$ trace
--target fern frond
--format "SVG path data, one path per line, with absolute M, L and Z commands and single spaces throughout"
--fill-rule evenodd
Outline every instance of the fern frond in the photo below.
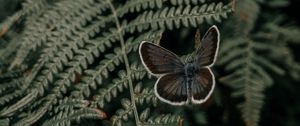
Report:
M 198 5 L 198 3 L 207 2 L 203 0 L 187 0 L 183 1 L 179 0 L 172 1 L 158 0 L 131 0 L 119 2 L 108 0 L 77 0 L 47 1 L 41 0 L 40 2 L 45 2 L 34 9 L 30 9 L 31 13 L 24 15 L 24 25 L 20 32 L 16 33 L 18 36 L 5 45 L 6 49 L 1 50 L 0 55 L 5 55 L 4 59 L 8 57 L 11 63 L 9 70 L 19 69 L 18 66 L 24 65 L 29 67 L 29 72 L 21 72 L 20 76 L 5 75 L 6 68 L 0 70 L 0 79 L 5 80 L 0 87 L 0 93 L 3 93 L 0 98 L 0 105 L 5 107 L 0 112 L 1 118 L 12 117 L 8 120 L 13 120 L 10 125 L 70 125 L 79 121 L 84 118 L 91 119 L 102 119 L 106 116 L 104 112 L 115 112 L 111 110 L 112 101 L 123 99 L 120 104 L 113 105 L 117 111 L 112 117 L 112 123 L 118 125 L 127 123 L 130 116 L 134 115 L 133 119 L 137 125 L 143 124 L 139 119 L 151 117 L 146 116 L 148 109 L 139 114 L 136 104 L 149 103 L 156 106 L 157 99 L 150 88 L 141 87 L 138 83 L 148 75 L 146 70 L 140 65 L 136 65 L 138 47 L 141 41 L 151 41 L 158 42 L 164 29 L 178 28 L 183 26 L 187 27 L 196 26 L 204 22 L 219 21 L 232 11 L 230 4 L 226 5 L 213 3 Z M 160 115 L 153 117 L 153 121 L 144 121 L 148 124 L 169 123 L 176 123 L 175 117 Z M 28 6 L 24 6 L 24 9 L 35 5 L 30 0 Z M 19 78 L 17 82 L 9 80 L 12 78 Z M 143 16 L 151 15 L 144 22 Z M 85 100 L 93 98 L 92 102 Z M 113 73 L 120 73 L 115 77 Z M 11 90 L 14 86 L 18 90 Z M 140 104 L 141 110 L 145 108 Z M 100 107 L 103 111 L 96 109 Z M 13 49 L 10 53 L 8 49 Z M 121 95 L 122 92 L 127 95 Z M 147 28 L 151 25 L 151 29 Z M 8 54 L 4 54 L 7 50 Z
M 96 89 L 97 85 L 102 85 L 104 79 L 108 78 L 107 77 L 108 72 L 112 71 L 123 62 L 122 56 L 120 50 L 120 49 L 115 48 L 113 54 L 107 54 L 105 55 L 105 59 L 103 59 L 95 69 L 89 69 L 85 70 L 82 78 L 80 83 L 75 85 L 75 89 L 76 90 L 71 93 L 73 97 L 89 97 L 92 89 Z M 129 46 L 132 46 L 134 52 L 136 52 L 138 48 L 140 42 L 144 40 L 148 40 L 151 41 L 159 37 L 156 36 L 160 35 L 161 31 L 150 31 L 137 38 L 133 40 L 133 38 L 126 39 L 126 43 L 132 43 L 126 48 L 129 48 Z M 131 67 L 131 69 L 136 69 L 136 68 L 133 63 Z M 100 52 L 106 48 L 99 47 L 97 48 L 100 48 Z M 110 44 L 108 43 L 104 45 L 110 46 Z M 97 55 L 99 54 L 95 54 L 93 55 Z M 128 53 L 130 52 L 129 50 Z
M 23 12 L 23 13 L 29 15 L 29 14 L 32 15 L 30 14 L 40 15 L 38 14 L 42 12 L 41 10 L 48 8 L 44 6 L 48 6 L 50 4 L 45 0 L 27 0 L 21 5 L 23 6 L 23 10 L 20 11 Z
M 0 112 L 0 116 L 7 116 L 12 114 L 16 111 L 23 107 L 33 100 L 36 96 L 38 92 L 35 90 L 34 90 L 28 94 L 20 100 L 14 104 L 8 107 L 1 110 Z
M 273 81 L 268 72 L 264 69 L 268 64 L 268 68 L 278 74 L 282 75 L 284 74 L 284 70 L 276 65 L 272 63 L 267 59 L 257 54 L 257 50 L 254 45 L 259 42 L 255 42 L 247 38 L 240 38 L 236 41 L 243 41 L 238 44 L 231 42 L 226 41 L 223 43 L 227 44 L 226 49 L 231 46 L 231 50 L 219 57 L 221 58 L 219 63 L 225 65 L 226 71 L 232 71 L 232 73 L 225 77 L 220 80 L 225 83 L 231 87 L 235 89 L 231 96 L 238 97 L 244 96 L 245 100 L 242 104 L 241 107 L 242 114 L 247 126 L 252 126 L 257 125 L 260 117 L 260 111 L 263 105 L 264 96 L 263 92 L 265 88 L 269 87 L 273 82 Z
M 60 54 L 55 56 L 55 57 L 45 64 L 46 69 L 45 69 L 41 72 L 43 76 L 39 76 L 36 80 L 33 85 L 39 85 L 39 87 L 39 88 L 43 88 L 40 85 L 44 85 L 45 88 L 48 84 L 49 81 L 50 83 L 53 79 L 53 75 L 57 73 L 63 69 L 60 69 L 64 66 L 72 66 L 67 73 L 68 73 L 65 79 L 63 80 L 70 80 L 67 78 L 71 78 L 74 73 L 71 71 L 76 71 L 80 73 L 81 73 L 83 67 L 85 70 L 87 66 L 93 62 L 95 57 L 92 55 L 99 56 L 100 51 L 101 52 L 102 52 L 106 49 L 106 45 L 107 47 L 111 47 L 111 42 L 115 42 L 116 41 L 115 36 L 116 38 L 117 33 L 112 34 L 108 34 L 104 37 L 100 39 L 99 37 L 98 39 L 91 41 L 87 41 L 87 43 L 84 50 L 78 50 L 75 52 L 76 56 L 70 56 L 68 55 L 73 55 L 75 54 L 71 51 L 72 47 L 64 49 L 62 52 L 56 52 Z M 77 45 L 73 44 L 73 45 L 75 49 Z M 72 61 L 75 61 L 76 64 L 73 64 Z M 72 58 L 69 60 L 68 56 Z M 43 94 L 43 91 L 39 93 Z M 113 31 L 115 30 L 110 31 L 113 33 Z M 80 62 L 77 61 L 82 61 Z
M 82 82 L 77 85 L 76 88 L 79 92 L 72 92 L 76 94 L 77 95 L 84 94 L 82 95 L 86 97 L 90 96 L 90 91 L 89 87 L 91 87 L 93 89 L 97 88 L 96 87 L 96 85 L 101 85 L 103 80 L 108 77 L 108 72 L 112 71 L 114 70 L 116 66 L 121 65 L 119 64 L 123 62 L 122 55 L 122 51 L 121 53 L 120 48 L 115 48 L 113 54 L 106 54 L 105 56 L 106 58 L 102 60 L 96 69 L 90 70 L 86 70 L 83 79 L 82 77 Z M 87 84 L 89 85 L 86 85 Z M 81 94 L 78 94 L 79 93 Z
M 153 126 L 160 125 L 173 126 L 177 125 L 179 126 L 183 125 L 183 120 L 180 116 L 176 115 L 166 114 L 155 116 L 153 116 L 149 117 L 150 113 L 149 108 L 146 109 L 141 113 L 140 118 L 141 116 L 142 125 L 145 126 Z
M 170 3 L 173 5 L 189 5 L 194 4 L 192 5 L 197 5 L 207 2 L 207 0 L 170 0 Z
M 135 98 L 136 103 L 141 104 L 141 105 L 147 103 L 145 104 L 150 104 L 156 106 L 158 104 L 158 100 L 156 96 L 155 97 L 153 88 L 144 88 L 142 87 L 142 83 L 138 83 L 135 87 L 134 92 L 135 90 L 136 97 L 135 95 L 136 100 Z M 140 118 L 142 118 L 141 116 Z
M 0 76 L 0 78 L 1 82 L 0 83 L 7 81 L 7 80 L 11 80 L 13 78 L 18 78 L 22 76 L 24 72 L 24 70 L 17 70 L 13 71 L 10 71 L 5 73 L 1 73 Z
M 283 33 L 279 33 L 281 29 L 273 24 L 278 24 L 278 20 L 271 19 L 270 23 L 262 24 L 258 19 L 261 13 L 259 3 L 254 1 L 237 1 L 236 17 L 233 19 L 233 23 L 227 24 L 236 30 L 226 41 L 223 41 L 220 52 L 221 56 L 219 56 L 220 60 L 218 60 L 217 65 L 224 65 L 226 71 L 230 73 L 224 77 L 220 78 L 220 81 L 224 83 L 228 86 L 234 89 L 232 96 L 239 98 L 243 96 L 244 100 L 238 107 L 240 108 L 242 116 L 246 126 L 257 126 L 260 120 L 261 110 L 264 104 L 264 90 L 272 85 L 275 78 L 272 78 L 273 73 L 282 76 L 288 73 L 286 68 L 287 64 L 283 65 L 279 63 L 290 61 L 296 66 L 293 70 L 293 74 L 297 79 L 299 69 L 298 64 L 291 60 L 292 55 L 287 56 L 282 52 L 289 52 L 286 48 L 286 41 L 288 37 L 284 37 Z M 288 32 L 295 35 L 295 31 L 292 30 Z M 293 37 L 292 41 L 297 40 L 297 37 Z M 257 22 L 259 22 L 260 26 L 256 26 Z M 286 31 L 283 28 L 282 31 Z M 290 67 L 288 67 L 290 72 Z
M 88 65 L 89 64 L 93 63 L 95 57 L 92 55 L 99 56 L 99 52 L 103 52 L 101 51 L 106 48 L 105 45 L 110 46 L 110 41 L 105 41 L 106 39 L 102 39 L 102 41 L 95 43 L 91 43 L 87 45 L 86 45 L 84 50 L 78 50 L 75 52 L 76 56 L 71 56 L 71 60 L 72 61 L 68 60 L 70 56 L 68 55 L 74 55 L 70 48 L 65 49 L 64 52 L 58 52 L 61 53 L 54 58 L 49 61 L 53 61 L 45 64 L 46 69 L 45 69 L 41 72 L 43 75 L 38 77 L 36 82 L 32 82 L 37 84 L 32 85 L 38 85 L 41 89 L 40 85 L 44 85 L 45 88 L 48 84 L 48 82 L 52 82 L 53 78 L 53 75 L 59 73 L 57 72 L 61 71 L 63 66 L 71 66 L 70 69 L 66 70 L 66 73 L 61 75 L 64 75 L 62 79 L 61 80 L 56 82 L 57 84 L 60 83 L 69 82 L 69 83 L 74 81 L 74 76 L 75 72 L 81 73 L 82 69 L 86 69 Z M 114 37 L 112 36 L 108 36 L 107 39 L 111 39 L 110 37 Z M 39 93 L 43 94 L 43 91 Z M 76 46 L 78 45 L 73 45 Z
M 37 121 L 43 116 L 46 115 L 44 114 L 48 111 L 48 107 L 47 109 L 49 103 L 50 102 L 43 104 L 46 106 L 43 106 L 38 109 L 34 112 L 30 113 L 27 114 L 27 116 L 14 124 L 12 125 L 15 126 L 20 126 L 27 125 L 31 125 L 35 123 Z
M 162 9 L 158 11 L 146 11 L 141 15 L 131 22 L 126 26 L 128 31 L 132 32 L 137 31 L 141 32 L 140 31 L 151 28 L 152 29 L 168 29 L 172 30 L 175 26 L 175 28 L 180 28 L 178 27 L 183 26 L 187 27 L 190 26 L 195 27 L 202 23 L 206 21 L 207 22 L 209 23 L 215 21 L 220 22 L 222 18 L 226 18 L 229 13 L 232 12 L 231 4 L 224 5 L 221 2 L 216 4 L 214 3 L 209 4 L 205 4 L 201 6 L 197 6 L 193 7 L 189 6 L 183 7 L 185 6 L 173 7 L 169 8 L 167 7 Z
M 76 120 L 76 121 L 80 121 L 82 119 L 102 119 L 106 118 L 106 114 L 103 111 L 92 108 L 81 108 L 83 109 L 76 110 L 62 111 L 53 117 L 49 120 L 42 124 L 44 125 L 41 126 L 56 126 L 58 125 L 71 126 L 71 121 Z
M 50 115 L 52 115 L 52 117 L 50 119 L 43 123 L 43 125 L 47 126 L 50 125 L 71 125 L 71 121 L 75 120 L 79 121 L 79 120 L 84 118 L 101 119 L 106 118 L 106 113 L 101 110 L 93 108 L 87 108 L 87 107 L 89 104 L 89 102 L 85 100 L 79 100 L 75 99 L 65 98 L 64 100 L 60 100 L 58 103 L 58 106 L 54 108 L 54 113 Z
M 88 106 L 89 105 L 89 101 L 85 100 L 78 99 L 66 98 L 62 99 L 64 100 L 59 100 L 58 102 L 58 106 L 53 109 L 56 114 L 60 111 L 69 110 L 71 110 L 75 108 L 83 108 Z
M 19 122 L 17 122 L 21 124 L 25 123 L 29 123 L 30 122 L 26 121 L 27 119 L 29 120 L 33 120 L 30 123 L 35 123 L 35 121 L 36 121 L 44 115 L 46 111 L 51 110 L 53 108 L 54 104 L 56 104 L 58 97 L 61 97 L 61 92 L 66 93 L 66 88 L 62 86 L 64 84 L 61 84 L 57 86 L 61 86 L 61 87 L 55 87 L 51 90 L 50 94 L 45 97 L 39 101 L 36 102 L 40 103 L 38 102 L 42 103 L 42 101 L 45 101 L 38 110 L 33 113 L 36 114 L 44 114 L 42 115 L 35 115 L 38 116 L 34 119 L 28 116 L 23 119 Z M 55 109 L 54 110 L 54 111 L 58 111 L 58 109 L 67 109 L 69 108 L 65 106 L 72 104 L 71 108 L 72 107 L 76 107 L 76 105 L 82 106 L 87 106 L 87 102 L 82 100 L 73 100 L 67 99 L 64 101 L 62 101 L 58 104 L 61 104 L 61 106 Z M 46 108 L 48 109 L 44 111 L 41 109 Z M 73 103 L 77 103 L 78 104 L 73 104 Z
M 262 2 L 265 4 L 271 7 L 285 7 L 289 5 L 290 3 L 290 1 L 282 0 L 272 0 L 274 1 Z
M 120 8 L 122 9 L 117 9 L 116 12 L 120 18 L 121 17 L 124 15 L 124 14 L 136 12 L 140 12 L 141 10 L 145 10 L 149 8 L 151 9 L 156 7 L 157 8 L 161 8 L 163 4 L 164 1 L 162 0 L 132 0 L 127 2 L 123 5 L 127 5 L 123 7 Z
M 255 23 L 258 17 L 260 11 L 260 7 L 258 2 L 254 1 L 236 1 L 236 8 L 237 6 L 235 13 L 236 11 L 235 19 L 232 24 L 228 24 L 231 25 L 235 25 L 232 27 L 234 27 L 236 31 L 233 33 L 236 34 L 246 36 L 252 31 L 255 26 Z
M 22 96 L 24 96 L 24 92 L 21 90 L 17 90 L 13 92 L 11 92 L 9 93 L 1 96 L 0 99 L 0 104 L 1 106 L 11 101 L 16 98 L 18 98 Z
M 101 88 L 99 91 L 100 94 L 96 97 L 95 96 L 95 101 L 97 102 L 99 107 L 102 108 L 103 108 L 105 104 L 104 103 L 105 101 L 109 102 L 113 99 L 112 98 L 116 97 L 118 92 L 123 92 L 124 88 L 128 88 L 128 77 L 124 71 L 120 71 L 119 74 L 118 74 L 121 79 L 115 79 L 113 80 L 113 84 L 109 84 L 109 87 L 105 88 Z
M 131 68 L 130 66 L 131 74 L 132 75 L 127 75 L 125 71 L 120 71 L 118 74 L 119 78 L 114 79 L 112 80 L 113 82 L 112 84 L 108 84 L 109 86 L 105 88 L 100 88 L 99 93 L 99 95 L 95 96 L 94 99 L 98 107 L 99 106 L 100 108 L 104 108 L 105 102 L 111 102 L 112 98 L 116 97 L 118 92 L 123 92 L 124 90 L 124 88 L 128 88 L 129 80 L 129 78 L 133 79 L 137 79 L 138 80 L 144 77 L 146 74 L 147 73 L 144 68 L 140 67 L 136 67 L 138 66 L 136 64 L 132 64 Z
M 54 62 L 50 62 L 46 64 L 45 65 L 45 69 L 41 71 L 41 73 L 42 75 L 37 77 L 33 83 L 34 88 L 37 88 L 39 91 L 39 95 L 40 95 L 44 94 L 44 88 L 49 86 L 48 85 L 48 84 L 53 82 L 54 76 L 54 75 L 59 73 L 59 71 L 62 71 L 63 66 L 62 64 L 67 62 L 68 59 L 66 55 L 60 55 L 60 57 L 56 57 L 53 59 L 51 60 Z M 70 50 L 65 50 L 68 51 L 72 51 Z
M 290 72 L 286 72 L 289 74 L 296 80 L 300 78 L 300 71 L 299 73 L 300 68 L 300 64 L 295 61 L 293 57 L 295 56 L 291 53 L 294 52 L 289 48 L 289 44 L 297 44 L 299 41 L 300 31 L 295 27 L 284 27 L 278 26 L 280 22 L 274 23 L 270 23 L 266 24 L 265 29 L 264 29 L 260 32 L 254 35 L 257 39 L 261 39 L 265 41 L 269 41 L 272 42 L 271 47 L 273 48 L 270 48 L 270 44 L 266 45 L 259 45 L 255 47 L 261 46 L 262 47 L 270 52 L 268 56 L 274 60 L 275 61 L 279 61 L 283 64 L 285 65 L 281 66 L 286 69 Z M 265 63 L 267 67 L 267 63 L 263 62 L 264 63 Z
M 15 90 L 23 84 L 21 83 L 25 80 L 22 78 L 20 79 L 16 79 L 6 82 L 1 83 L 0 86 L 0 95 L 3 96 L 1 95 L 10 91 Z M 1 101 L 0 103 L 1 105 Z
M 7 118 L 3 119 L 0 119 L 0 126 L 9 126 L 10 122 L 11 121 Z
M 52 9 L 45 12 L 42 18 L 36 19 L 33 24 L 29 23 L 27 26 L 29 30 L 24 32 L 24 36 L 22 39 L 23 42 L 20 49 L 17 53 L 16 57 L 12 65 L 21 64 L 31 50 L 35 50 L 35 49 L 44 45 L 46 46 L 45 53 L 47 54 L 42 54 L 42 58 L 49 60 L 60 47 L 66 42 L 68 38 L 72 36 L 71 32 L 76 31 L 76 27 L 84 30 L 83 28 L 87 21 L 92 20 L 90 19 L 94 17 L 98 14 L 102 14 L 102 10 L 104 11 L 106 4 L 98 3 L 97 4 L 83 1 L 79 0 L 75 1 L 70 0 L 66 1 L 61 1 L 61 3 L 57 3 Z M 66 25 L 65 22 L 73 22 Z M 83 32 L 90 35 L 90 30 L 89 32 Z M 67 42 L 67 44 L 72 44 L 72 42 Z M 91 27 L 95 28 L 99 29 L 99 27 Z M 83 11 L 83 14 L 79 13 Z M 85 29 L 90 29 L 89 27 Z M 94 32 L 98 30 L 91 31 Z M 42 62 L 43 63 L 46 61 Z
M 283 41 L 297 43 L 299 44 L 300 40 L 300 32 L 299 28 L 295 27 L 288 26 L 284 27 L 278 25 L 273 23 L 268 23 L 270 24 L 266 24 L 266 30 L 269 30 L 269 33 L 267 37 L 270 38 L 280 38 L 285 40 L 281 40 Z
M 10 60 L 16 51 L 15 49 L 19 47 L 19 39 L 20 35 L 14 33 L 10 36 L 14 36 L 16 38 L 11 38 L 13 39 L 9 42 L 3 43 L 5 42 L 1 43 L 4 44 L 3 49 L 0 50 L 0 55 L 1 55 L 0 59 L 3 60 Z M 5 68 L 6 70 L 9 66 L 6 68 Z
M 123 107 L 122 109 L 117 110 L 115 115 L 111 117 L 112 124 L 115 125 L 120 126 L 125 122 L 123 121 L 127 121 L 130 115 L 131 117 L 133 114 L 133 107 L 130 101 L 131 100 L 126 99 L 122 99 L 121 102 L 121 103 Z
M 6 33 L 10 28 L 12 26 L 18 21 L 25 17 L 23 16 L 34 15 L 38 15 L 44 11 L 47 7 L 49 3 L 45 0 L 27 0 L 27 1 L 23 3 L 23 8 L 15 13 L 15 14 L 11 16 L 1 23 L 0 28 L 0 37 L 2 37 L 5 30 Z

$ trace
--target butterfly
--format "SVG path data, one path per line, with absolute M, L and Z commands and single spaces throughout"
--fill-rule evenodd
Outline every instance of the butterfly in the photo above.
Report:
M 172 52 L 162 47 L 157 45 L 150 42 L 145 41 L 141 42 L 139 48 L 139 52 L 141 60 L 147 71 L 158 78 L 154 86 L 154 91 L 156 96 L 162 101 L 169 104 L 174 105 L 183 105 L 192 103 L 195 104 L 200 104 L 204 102 L 209 98 L 213 91 L 215 86 L 215 78 L 213 73 L 210 68 L 215 63 L 218 52 L 220 36 L 219 29 L 215 26 L 210 27 L 202 39 L 200 43 L 200 47 L 196 49 L 195 54 L 191 61 L 186 63 L 182 62 L 178 56 Z

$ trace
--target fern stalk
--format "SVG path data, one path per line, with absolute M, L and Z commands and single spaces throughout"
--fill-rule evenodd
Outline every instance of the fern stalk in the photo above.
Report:
M 118 19 L 118 14 L 117 16 L 116 10 L 114 6 L 111 2 L 112 1 L 108 0 L 106 1 L 108 2 L 111 9 L 113 15 L 115 19 L 115 21 L 118 31 L 117 31 L 119 35 L 121 47 L 123 54 L 122 52 L 124 59 L 124 61 L 126 68 L 127 75 L 131 75 L 130 67 L 129 62 L 127 56 L 125 45 L 125 42 L 121 33 L 122 33 L 122 29 L 123 30 Z M 130 93 L 131 97 L 131 101 L 133 108 L 135 119 L 136 125 L 139 126 L 140 121 L 139 120 L 138 114 L 135 102 L 134 92 L 133 87 L 133 83 L 131 77 L 128 77 Z

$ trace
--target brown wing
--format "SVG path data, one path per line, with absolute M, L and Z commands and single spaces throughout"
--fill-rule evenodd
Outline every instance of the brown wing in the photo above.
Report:
M 192 93 L 192 102 L 198 104 L 200 104 L 204 102 L 209 98 L 212 93 L 214 89 L 215 83 L 215 79 L 213 74 L 210 69 L 211 68 L 201 68 L 196 74 L 196 75 L 193 82 L 194 82 L 191 87 Z
M 179 73 L 173 73 L 171 74 L 167 74 L 160 77 L 157 81 L 154 87 L 154 90 L 157 97 L 162 101 L 172 105 L 183 105 L 187 103 L 188 101 L 187 90 L 187 86 L 185 81 L 184 76 Z
M 177 55 L 164 48 L 159 46 L 152 43 L 143 41 L 140 46 L 139 49 L 140 57 L 144 65 L 150 73 L 154 74 L 163 74 L 175 72 L 182 71 L 184 67 L 184 65 L 181 61 Z
M 196 63 L 200 65 L 201 66 L 212 66 L 214 63 L 215 62 L 218 51 L 219 46 L 219 42 L 220 36 L 218 28 L 215 25 L 211 27 L 204 36 L 202 40 L 201 39 L 200 47 L 196 52 Z

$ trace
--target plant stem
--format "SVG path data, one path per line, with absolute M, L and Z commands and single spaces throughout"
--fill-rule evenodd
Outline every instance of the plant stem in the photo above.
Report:
M 122 29 L 123 30 L 118 19 L 118 18 L 114 5 L 110 2 L 112 1 L 108 0 L 106 1 L 108 2 L 111 9 L 113 15 L 115 19 L 116 25 L 117 27 L 120 40 L 121 47 L 124 60 L 124 61 L 126 68 L 127 75 L 131 75 L 131 73 L 129 63 L 127 56 L 125 44 L 125 42 L 121 33 L 122 33 Z M 133 83 L 131 78 L 130 76 L 128 77 L 130 93 L 131 97 L 131 105 L 132 103 L 135 119 L 136 125 L 138 126 L 140 122 L 139 119 L 137 109 L 136 107 L 134 94 L 133 87 Z

